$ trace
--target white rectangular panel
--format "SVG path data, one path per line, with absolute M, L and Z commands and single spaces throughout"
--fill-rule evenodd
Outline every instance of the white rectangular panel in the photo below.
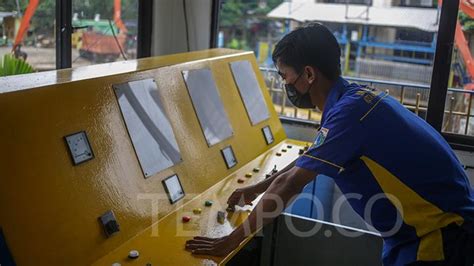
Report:
M 232 136 L 233 132 L 218 91 L 210 69 L 198 69 L 196 70 L 191 70 L 183 71 L 183 76 L 196 113 L 207 142 L 209 147 L 224 140 Z
M 259 85 L 254 71 L 250 62 L 245 60 L 246 61 L 239 61 L 230 63 L 231 69 L 240 94 L 249 117 L 252 125 L 255 125 L 265 120 L 269 119 L 270 115 L 264 98 L 261 89 Z
M 145 177 L 148 177 L 174 165 L 181 161 L 180 151 L 173 131 L 169 120 L 165 112 L 157 86 L 153 79 L 148 79 L 118 84 L 114 85 L 116 96 L 130 136 Z

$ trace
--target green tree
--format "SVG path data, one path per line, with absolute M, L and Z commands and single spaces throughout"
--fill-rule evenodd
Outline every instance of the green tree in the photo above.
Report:
M 260 0 L 224 0 L 220 14 L 220 28 L 225 34 L 226 47 L 238 49 L 243 49 L 248 50 L 255 46 L 259 37 L 264 37 L 269 35 L 268 33 L 272 31 L 270 25 L 272 21 L 266 17 L 267 13 L 283 2 L 283 0 L 268 0 L 264 1 Z
M 102 19 L 113 19 L 114 4 L 114 0 L 73 0 L 73 13 L 78 13 L 81 19 L 93 19 L 96 14 L 100 14 Z M 56 0 L 40 0 L 36 11 L 31 20 L 31 30 L 35 30 L 35 32 L 44 33 L 49 33 L 54 34 Z M 138 15 L 138 0 L 121 0 L 122 11 L 122 20 L 132 19 L 130 20 L 137 19 Z M 14 0 L 0 0 L 0 11 L 8 12 L 17 11 L 16 1 Z M 19 0 L 20 8 L 23 14 L 28 6 L 30 0 Z
M 474 20 L 466 14 L 464 12 L 460 11 L 459 10 L 458 19 L 461 24 L 464 31 L 473 31 L 474 29 Z
M 234 27 L 239 25 L 242 21 L 242 17 L 245 11 L 244 6 L 244 5 L 241 0 L 229 0 L 225 1 L 222 7 L 220 15 L 221 17 L 220 21 L 220 25 L 223 27 Z
M 114 5 L 114 0 L 105 0 L 107 1 L 99 0 L 74 0 L 73 3 L 73 13 L 79 13 L 79 18 L 88 19 L 93 19 L 96 13 L 101 15 L 101 19 L 113 19 Z M 138 0 L 121 0 L 121 12 L 122 20 L 133 19 L 137 19 L 138 15 Z

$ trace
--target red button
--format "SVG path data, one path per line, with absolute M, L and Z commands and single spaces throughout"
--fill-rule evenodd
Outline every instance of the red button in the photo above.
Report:
M 191 217 L 187 216 L 183 216 L 182 219 L 183 222 L 186 223 L 190 221 L 191 219 Z

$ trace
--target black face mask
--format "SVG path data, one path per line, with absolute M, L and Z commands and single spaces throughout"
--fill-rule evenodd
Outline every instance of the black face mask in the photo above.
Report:
M 299 78 L 300 78 L 302 74 L 300 74 L 297 79 L 293 82 L 293 84 L 285 84 L 285 87 L 287 95 L 291 103 L 295 106 L 299 108 L 310 109 L 314 109 L 315 105 L 311 102 L 310 92 L 311 86 L 307 89 L 306 93 L 302 94 L 298 92 L 294 84 L 296 83 Z

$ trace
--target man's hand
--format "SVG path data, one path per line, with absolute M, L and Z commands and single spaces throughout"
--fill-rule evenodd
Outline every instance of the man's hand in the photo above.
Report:
M 242 207 L 245 205 L 252 205 L 252 201 L 256 199 L 259 194 L 253 186 L 248 186 L 250 187 L 241 188 L 237 189 L 232 193 L 227 202 L 227 203 L 230 207 L 234 207 L 236 205 Z
M 218 238 L 212 238 L 202 237 L 198 236 L 193 239 L 186 242 L 185 248 L 193 254 L 196 255 L 203 255 L 218 256 L 220 257 L 225 256 L 237 248 L 242 240 L 233 234 L 224 237 Z
M 190 251 L 194 254 L 218 256 L 224 256 L 236 249 L 245 238 L 258 231 L 262 227 L 270 222 L 282 212 L 284 207 L 288 205 L 291 199 L 301 191 L 306 184 L 313 180 L 317 173 L 297 167 L 293 167 L 281 175 L 272 182 L 266 193 L 245 221 L 240 225 L 229 235 L 225 237 L 219 238 L 196 237 L 186 242 L 186 249 Z M 275 203 L 275 196 L 280 198 L 281 204 Z M 253 191 L 251 194 L 256 195 Z M 237 191 L 234 193 L 242 193 Z

